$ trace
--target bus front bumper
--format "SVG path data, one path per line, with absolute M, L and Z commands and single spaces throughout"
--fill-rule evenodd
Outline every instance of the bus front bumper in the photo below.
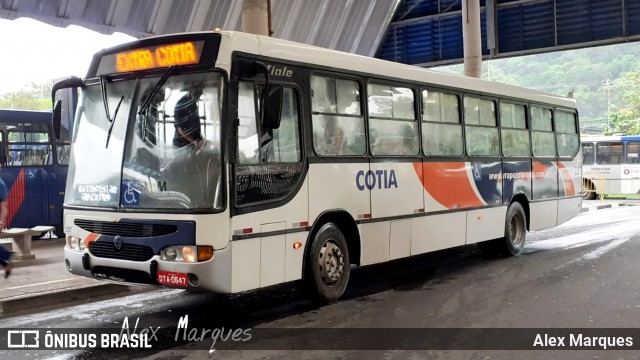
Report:
M 73 274 L 103 280 L 129 283 L 155 285 L 199 291 L 207 291 L 225 293 L 231 293 L 231 280 L 230 276 L 231 260 L 231 252 L 229 248 L 214 251 L 214 257 L 210 260 L 197 263 L 188 263 L 162 260 L 158 254 L 146 261 L 131 261 L 93 256 L 87 248 L 82 251 L 72 250 L 67 243 L 64 250 L 66 269 Z

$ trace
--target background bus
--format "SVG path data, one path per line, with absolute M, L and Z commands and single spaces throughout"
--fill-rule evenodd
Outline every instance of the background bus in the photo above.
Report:
M 9 191 L 9 212 L 7 222 L 7 228 L 28 228 L 40 225 L 56 226 L 56 235 L 62 235 L 62 219 L 63 203 L 70 149 L 69 141 L 54 142 L 51 124 L 51 112 L 44 111 L 0 110 L 0 163 L 2 168 L 0 174 Z
M 638 196 L 640 192 L 640 135 L 625 136 L 591 136 L 582 138 L 583 170 L 583 198 L 589 200 L 606 196 Z
M 65 197 L 66 265 L 71 273 L 90 277 L 227 293 L 254 289 L 300 279 L 317 299 L 329 301 L 339 298 L 347 286 L 351 265 L 368 265 L 476 242 L 484 252 L 518 255 L 523 251 L 526 231 L 553 227 L 577 215 L 581 211 L 578 117 L 574 100 L 502 84 L 447 74 L 266 37 L 234 32 L 210 32 L 148 38 L 97 53 L 85 79 L 56 84 L 53 90 L 70 87 L 81 88 Z M 191 114 L 189 132 L 182 128 L 182 113 Z

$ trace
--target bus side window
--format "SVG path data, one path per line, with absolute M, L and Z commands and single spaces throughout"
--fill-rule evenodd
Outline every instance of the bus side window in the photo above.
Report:
M 583 142 L 582 147 L 583 165 L 590 165 L 595 163 L 594 154 L 594 144 L 590 143 L 584 143 Z
M 499 143 L 497 123 L 496 119 L 495 102 L 491 100 L 469 96 L 465 96 L 464 99 L 465 138 L 467 147 L 467 153 L 472 156 L 499 156 Z
M 313 142 L 314 151 L 319 155 L 364 155 L 366 148 L 364 140 L 365 129 L 360 100 L 360 87 L 357 81 L 324 76 L 313 75 L 311 79 L 312 109 L 313 113 L 312 120 L 312 126 L 314 135 Z
M 241 82 L 239 88 L 239 104 L 245 106 L 239 106 L 238 147 L 238 162 L 235 169 L 236 197 L 236 204 L 240 206 L 278 200 L 283 198 L 296 187 L 303 169 L 300 130 L 299 99 L 298 93 L 293 87 L 284 87 L 281 119 L 279 128 L 257 130 L 258 123 L 256 113 L 254 83 Z M 271 138 L 266 142 L 267 138 L 261 139 L 268 133 Z
M 297 93 L 293 88 L 285 87 L 282 108 L 282 115 L 279 129 L 273 129 L 273 162 L 297 162 L 301 161 L 301 148 L 299 132 L 299 123 L 298 98 Z
M 463 154 L 463 147 L 462 126 L 460 118 L 460 111 L 459 100 L 456 95 L 443 93 L 431 90 L 422 90 L 422 141 L 424 153 L 428 156 L 436 156 L 440 155 L 449 156 L 458 156 Z
M 417 155 L 419 151 L 418 146 L 418 138 L 417 121 L 414 108 L 415 99 L 413 90 L 409 88 L 375 83 L 369 83 L 367 87 L 371 148 L 373 155 Z
M 636 164 L 639 163 L 640 151 L 640 142 L 629 142 L 628 144 L 627 142 L 626 163 L 632 164 Z

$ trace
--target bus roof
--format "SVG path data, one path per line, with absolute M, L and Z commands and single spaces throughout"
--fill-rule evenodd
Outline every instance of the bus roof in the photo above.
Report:
M 609 142 L 636 141 L 640 141 L 640 135 L 615 135 L 611 136 L 582 136 L 581 139 L 582 142 Z
M 234 31 L 225 31 L 215 32 L 210 31 L 188 33 L 192 35 L 203 34 L 218 34 L 222 37 L 216 66 L 230 69 L 231 54 L 236 51 L 269 57 L 286 61 L 317 65 L 324 67 L 399 79 L 455 89 L 475 92 L 481 95 L 494 95 L 525 100 L 562 107 L 568 109 L 576 109 L 576 103 L 574 99 L 516 86 L 464 76 L 444 73 L 419 67 L 319 47 L 276 38 Z M 165 39 L 174 35 L 186 35 L 182 34 L 160 35 L 139 40 L 110 49 L 103 50 L 99 54 L 132 44 L 153 42 L 157 39 Z
M 469 77 L 445 73 L 426 69 L 415 66 L 398 63 L 294 42 L 275 38 L 239 32 L 223 31 L 220 53 L 238 51 L 297 62 L 312 64 L 364 73 L 375 74 L 440 86 L 474 91 L 483 94 L 525 99 L 536 102 L 551 104 L 570 109 L 576 109 L 575 100 L 568 98 L 511 85 Z M 226 45 L 224 39 L 228 40 Z
M 24 110 L 16 110 L 0 109 L 0 122 L 5 123 L 35 122 L 40 123 L 47 122 L 47 123 L 51 121 L 52 114 L 51 111 Z

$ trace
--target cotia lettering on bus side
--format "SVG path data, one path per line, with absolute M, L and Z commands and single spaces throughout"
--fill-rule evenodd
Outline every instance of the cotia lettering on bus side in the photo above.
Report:
M 362 191 L 365 189 L 372 190 L 376 188 L 379 189 L 398 188 L 397 179 L 394 170 L 369 170 L 365 172 L 364 170 L 359 170 L 356 175 L 356 185 L 359 190 Z
M 271 65 L 267 65 L 267 69 L 269 70 L 269 74 L 272 76 L 278 76 L 287 77 L 291 78 L 293 75 L 293 71 L 285 66 L 281 68 Z

